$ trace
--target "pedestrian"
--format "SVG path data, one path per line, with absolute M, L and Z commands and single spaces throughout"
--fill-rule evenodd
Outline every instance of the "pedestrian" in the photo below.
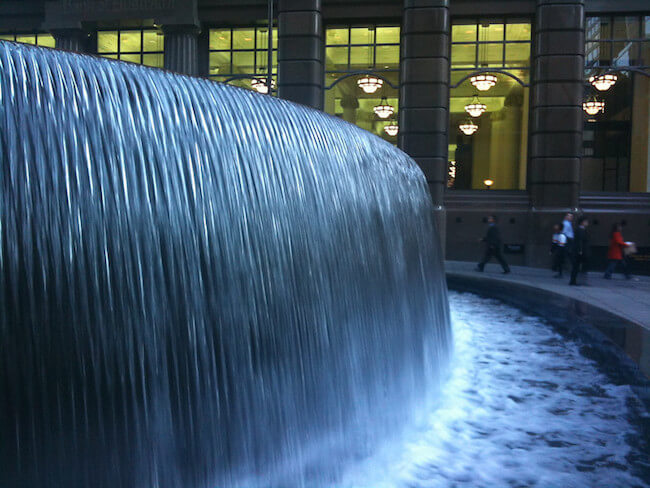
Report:
M 567 238 L 562 231 L 562 225 L 557 223 L 554 227 L 554 232 L 552 238 L 551 252 L 552 258 L 552 271 L 556 271 L 555 278 L 561 278 L 563 273 L 563 267 L 565 259 L 566 247 Z
M 619 264 L 626 279 L 631 279 L 627 259 L 624 253 L 624 249 L 632 246 L 633 243 L 625 242 L 622 235 L 622 226 L 619 222 L 613 225 L 610 235 L 608 253 L 607 252 L 608 265 L 604 275 L 604 279 L 611 279 L 611 275 L 616 269 Z
M 574 217 L 572 213 L 567 213 L 564 218 L 562 225 L 562 232 L 566 237 L 567 241 L 565 247 L 565 252 L 570 255 L 572 254 L 574 241 L 574 237 L 573 221 Z
M 510 273 L 510 269 L 502 254 L 501 250 L 502 244 L 498 227 L 497 226 L 497 220 L 496 216 L 492 215 L 487 218 L 488 226 L 486 234 L 481 240 L 485 245 L 485 252 L 482 261 L 478 263 L 477 271 L 483 272 L 486 263 L 494 256 L 501 265 L 503 269 L 503 273 L 506 274 Z
M 586 281 L 589 260 L 590 256 L 589 237 L 587 230 L 588 224 L 588 220 L 585 216 L 578 220 L 579 225 L 575 232 L 572 254 L 572 265 L 571 276 L 569 284 L 574 286 L 578 285 L 577 278 L 579 272 L 583 273 Z

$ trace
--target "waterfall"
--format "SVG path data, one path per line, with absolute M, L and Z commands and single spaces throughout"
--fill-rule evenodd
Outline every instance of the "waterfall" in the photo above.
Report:
M 396 434 L 435 398 L 450 355 L 451 342 L 446 291 L 432 203 L 422 173 L 407 155 L 371 134 L 324 113 L 242 89 L 111 60 L 0 42 L 0 484 L 4 488 L 196 488 L 272 486 L 332 486 L 344 464 Z

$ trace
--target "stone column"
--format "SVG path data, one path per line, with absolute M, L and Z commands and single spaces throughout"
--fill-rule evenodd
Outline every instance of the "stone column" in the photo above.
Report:
M 80 28 L 64 28 L 60 29 L 49 29 L 55 40 L 55 47 L 58 49 L 83 53 L 87 51 L 87 47 L 88 35 L 86 31 Z
M 321 110 L 323 106 L 324 62 L 323 58 L 324 54 L 323 26 L 321 11 L 321 0 L 279 0 L 278 11 L 278 75 L 279 97 Z
M 341 106 L 343 109 L 343 119 L 348 122 L 355 124 L 356 120 L 357 111 L 359 107 L 359 103 L 357 98 L 353 96 L 348 95 L 341 98 Z
M 579 205 L 582 151 L 583 121 L 582 105 L 584 89 L 584 29 L 585 23 L 584 0 L 537 0 L 534 62 L 530 151 L 528 182 L 531 206 L 526 252 L 526 264 L 536 266 L 547 265 L 548 236 L 553 224 L 559 222 L 563 213 L 577 210 Z
M 419 164 L 427 179 L 435 208 L 439 232 L 444 243 L 444 192 L 446 187 L 448 166 L 449 83 L 450 75 L 449 47 L 450 37 L 450 20 L 447 0 L 404 0 L 404 8 L 402 32 L 400 104 L 400 129 L 399 146 Z
M 584 27 L 585 21 L 584 0 L 538 0 L 537 5 L 532 112 L 530 160 L 528 183 L 533 209 L 555 208 L 561 211 L 577 208 L 579 204 L 582 148 L 583 114 L 582 108 L 584 69 Z
M 174 72 L 192 76 L 198 76 L 198 40 L 199 30 L 198 26 L 194 24 L 184 25 L 174 25 L 167 24 L 162 27 L 165 36 L 164 43 L 164 68 Z

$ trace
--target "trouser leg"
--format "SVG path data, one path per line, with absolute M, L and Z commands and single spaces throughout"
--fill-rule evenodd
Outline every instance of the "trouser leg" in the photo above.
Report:
M 580 268 L 580 257 L 578 256 L 574 256 L 572 260 L 572 267 L 571 271 L 570 284 L 577 284 L 576 280 L 577 278 L 578 272 Z
M 490 246 L 486 246 L 486 247 L 483 259 L 479 262 L 478 267 L 480 271 L 483 271 L 485 265 L 490 259 L 492 255 L 493 254 L 492 249 Z
M 500 248 L 495 248 L 494 253 L 495 256 L 497 260 L 501 265 L 503 269 L 504 272 L 509 272 L 510 270 L 508 265 L 503 256 Z
M 621 262 L 622 269 L 624 274 L 626 278 L 630 278 L 631 277 L 629 267 L 629 262 L 627 258 L 625 257 L 624 257 Z
M 609 260 L 608 263 L 604 276 L 606 278 L 610 278 L 613 272 L 615 271 L 617 262 L 616 260 Z

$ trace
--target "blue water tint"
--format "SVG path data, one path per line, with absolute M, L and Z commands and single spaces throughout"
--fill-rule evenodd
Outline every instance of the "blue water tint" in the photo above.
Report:
M 338 477 L 350 459 L 366 455 L 434 401 L 447 364 L 451 339 L 446 292 L 431 200 L 422 173 L 408 156 L 376 137 L 326 114 L 240 89 L 119 62 L 0 42 L 0 429 L 0 487 L 190 488 L 276 486 L 325 486 Z
M 469 294 L 451 293 L 450 298 L 455 347 L 450 378 L 444 385 L 439 402 L 430 412 L 428 421 L 411 427 L 400 441 L 394 441 L 365 460 L 348 467 L 337 488 L 450 488 L 461 487 L 484 488 L 578 488 L 587 487 L 642 488 L 650 486 L 650 440 L 647 436 L 648 414 L 642 402 L 629 385 L 616 383 L 601 372 L 598 364 L 581 353 L 581 345 L 557 333 L 547 322 L 499 302 Z

